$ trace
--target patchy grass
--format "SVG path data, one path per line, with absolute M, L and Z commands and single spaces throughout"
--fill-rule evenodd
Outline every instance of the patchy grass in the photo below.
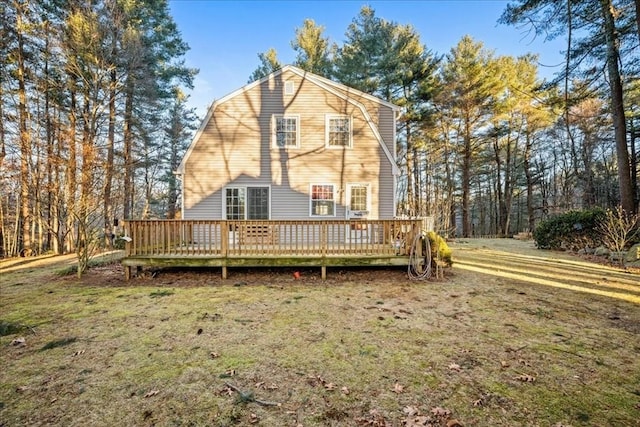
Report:
M 56 263 L 34 268 L 28 265 L 6 271 L 0 263 L 0 311 L 3 325 L 29 325 L 28 329 L 9 329 L 0 339 L 0 425 L 207 425 L 324 426 L 443 425 L 455 419 L 468 426 L 636 425 L 640 414 L 640 287 L 638 275 L 585 262 L 567 255 L 534 250 L 528 242 L 497 240 L 452 243 L 455 264 L 446 281 L 416 282 L 407 280 L 404 270 L 330 271 L 327 283 L 316 279 L 318 272 L 304 271 L 300 281 L 283 272 L 264 275 L 232 270 L 230 279 L 222 282 L 218 272 L 166 271 L 125 283 L 116 267 L 96 269 L 83 279 L 55 276 Z M 18 335 L 25 338 L 25 344 L 11 344 Z

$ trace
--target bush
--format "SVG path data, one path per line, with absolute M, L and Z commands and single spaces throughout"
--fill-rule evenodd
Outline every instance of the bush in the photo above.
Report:
M 444 262 L 449 267 L 453 265 L 452 256 L 452 251 L 449 247 L 444 239 L 433 231 L 426 232 L 430 244 L 432 256 L 433 263 L 438 259 Z
M 601 235 L 597 229 L 598 224 L 605 218 L 605 211 L 599 208 L 595 208 L 590 210 L 576 211 L 570 211 L 566 213 L 552 217 L 539 223 L 538 227 L 534 230 L 533 235 L 537 247 L 541 249 L 555 249 L 578 250 L 586 247 L 590 247 L 594 248 L 602 245 Z

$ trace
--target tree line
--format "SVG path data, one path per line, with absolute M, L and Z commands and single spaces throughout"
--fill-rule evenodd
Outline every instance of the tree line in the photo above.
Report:
M 177 167 L 195 122 L 195 114 L 188 106 L 184 89 L 190 88 L 196 71 L 185 67 L 183 58 L 188 49 L 169 13 L 167 0 L 124 1 L 120 0 L 8 0 L 0 5 L 0 168 L 0 255 L 7 256 L 51 251 L 57 253 L 77 251 L 86 257 L 99 238 L 105 245 L 114 245 L 119 218 L 146 217 L 160 215 L 172 217 L 177 210 L 178 186 L 171 172 Z
M 384 20 L 366 5 L 350 23 L 340 46 L 324 35 L 324 28 L 309 18 L 296 30 L 291 45 L 296 54 L 295 65 L 402 106 L 397 132 L 397 156 L 400 168 L 398 215 L 415 216 L 434 215 L 439 232 L 452 235 L 506 235 L 526 229 L 532 230 L 541 219 L 567 210 L 621 205 L 627 213 L 638 208 L 638 114 L 640 99 L 638 76 L 639 20 L 636 0 L 518 0 L 508 4 L 500 20 L 503 24 L 524 26 L 540 37 L 563 37 L 567 39 L 565 68 L 550 81 L 540 79 L 536 55 L 501 56 L 467 35 L 443 55 L 428 49 L 413 26 Z M 186 95 L 196 71 L 183 65 L 188 48 L 169 13 L 167 0 L 8 0 L 0 6 L 0 255 L 76 251 L 87 256 L 90 244 L 116 244 L 117 218 L 175 217 L 179 209 L 179 186 L 173 174 L 198 123 Z M 260 65 L 249 78 L 251 82 L 281 67 L 274 49 L 259 54 Z
M 538 77 L 538 58 L 530 53 L 519 57 L 499 56 L 479 42 L 466 35 L 447 54 L 439 55 L 426 48 L 415 28 L 380 18 L 366 5 L 348 27 L 341 47 L 323 35 L 324 28 L 308 18 L 296 31 L 291 46 L 296 54 L 295 65 L 402 106 L 403 111 L 398 124 L 398 157 L 402 171 L 398 214 L 412 216 L 433 215 L 443 233 L 462 235 L 507 235 L 524 230 L 533 230 L 538 221 L 550 215 L 574 209 L 621 206 L 630 215 L 638 208 L 638 77 L 638 53 L 639 35 L 637 1 L 590 0 L 586 1 L 522 0 L 509 3 L 499 21 L 504 24 L 519 25 L 540 37 L 567 37 L 565 68 L 549 82 Z M 248 79 L 255 80 L 281 67 L 274 48 L 259 54 L 260 65 Z

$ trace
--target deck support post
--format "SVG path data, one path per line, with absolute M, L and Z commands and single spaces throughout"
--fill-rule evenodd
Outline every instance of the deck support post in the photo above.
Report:
M 321 278 L 322 280 L 326 280 L 326 265 L 322 265 L 321 268 Z
M 131 271 L 132 267 L 130 266 L 125 266 L 124 269 L 125 277 L 125 281 L 129 281 L 131 278 Z
M 227 266 L 222 266 L 222 278 L 223 280 L 227 279 L 228 275 L 228 273 Z

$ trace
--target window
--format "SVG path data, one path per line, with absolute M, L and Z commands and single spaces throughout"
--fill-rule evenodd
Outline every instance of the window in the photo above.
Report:
M 270 187 L 230 187 L 225 190 L 226 219 L 230 220 L 259 219 L 269 219 L 270 213 Z
M 326 123 L 326 145 L 329 147 L 351 147 L 352 142 L 351 123 L 351 118 L 347 116 L 327 116 Z
M 357 185 L 355 184 L 350 186 L 350 211 L 368 211 L 368 206 L 367 199 L 368 187 L 365 185 Z
M 226 188 L 226 218 L 230 220 L 234 220 L 245 219 L 245 188 Z
M 335 216 L 335 206 L 334 187 L 331 183 L 327 185 L 311 185 L 311 216 Z
M 276 148 L 294 147 L 299 147 L 299 116 L 274 116 L 273 131 L 273 146 Z
M 285 84 L 285 95 L 294 95 L 295 89 L 295 85 L 293 81 L 286 81 Z

